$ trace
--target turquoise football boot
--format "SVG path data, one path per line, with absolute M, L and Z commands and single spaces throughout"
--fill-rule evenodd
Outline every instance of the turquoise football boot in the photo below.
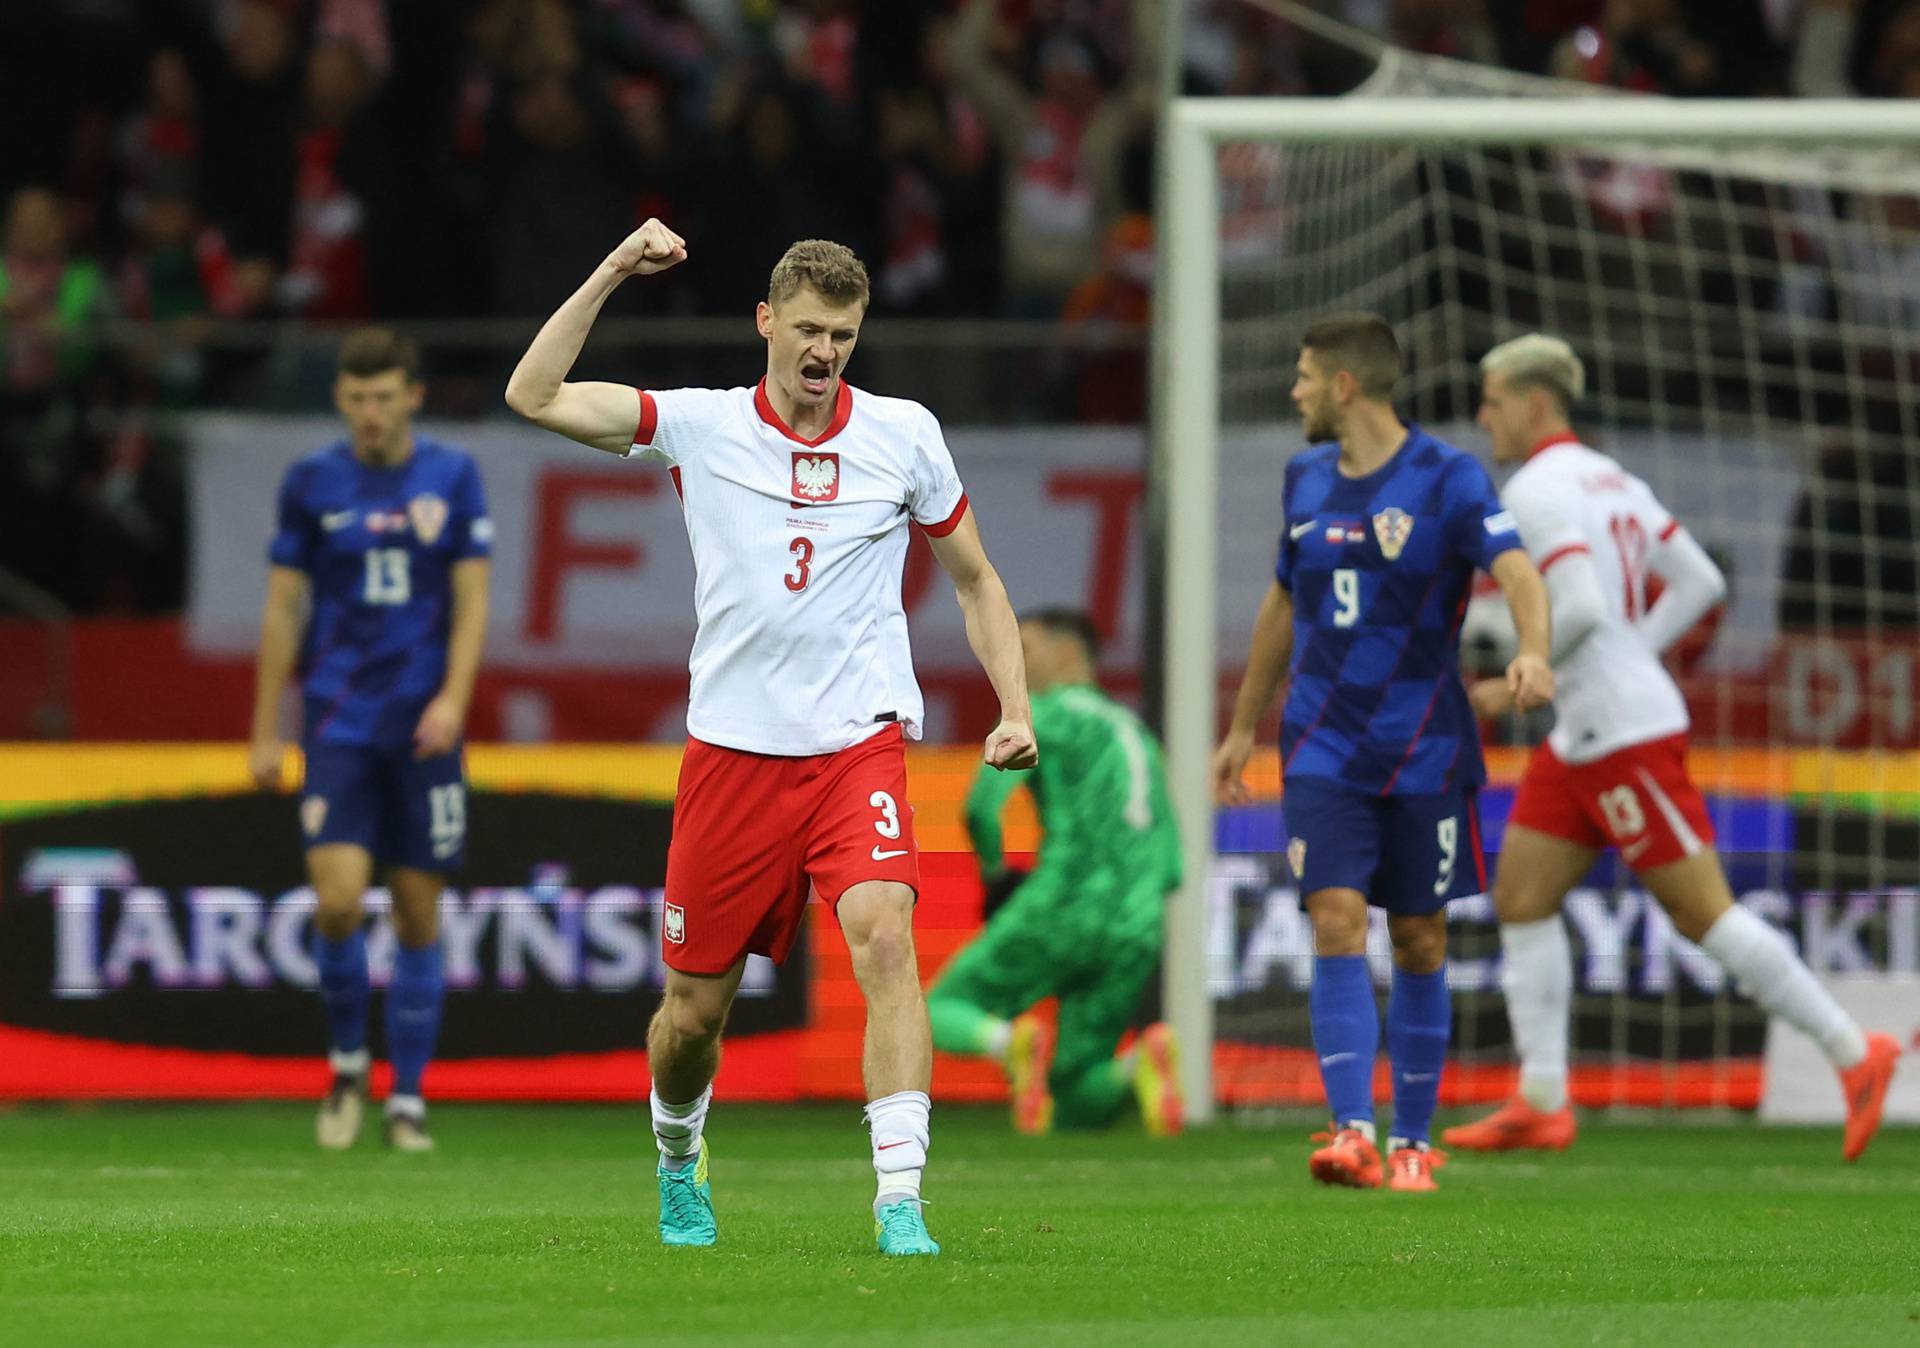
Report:
M 876 1242 L 880 1253 L 889 1257 L 939 1255 L 941 1248 L 928 1233 L 923 1217 L 920 1200 L 908 1198 L 879 1208 L 876 1214 L 875 1227 Z
M 698 1156 L 694 1164 L 670 1171 L 662 1164 L 657 1171 L 660 1192 L 659 1231 L 663 1244 L 670 1246 L 714 1246 L 717 1241 L 717 1229 L 713 1211 L 709 1178 L 709 1155 L 706 1140 L 702 1137 Z

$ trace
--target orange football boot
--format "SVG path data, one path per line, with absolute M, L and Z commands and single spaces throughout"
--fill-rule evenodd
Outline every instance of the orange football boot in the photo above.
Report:
M 1577 1124 L 1570 1106 L 1550 1113 L 1538 1110 L 1521 1097 L 1515 1096 L 1489 1116 L 1474 1122 L 1443 1130 L 1442 1139 L 1448 1146 L 1463 1150 L 1492 1152 L 1524 1149 L 1563 1150 L 1572 1144 L 1577 1134 Z
M 1037 1015 L 1027 1014 L 1015 1019 L 1006 1058 L 1011 1088 L 1013 1123 L 1017 1132 L 1032 1135 L 1045 1134 L 1051 1130 L 1054 1111 L 1054 1101 L 1049 1090 L 1048 1079 L 1054 1048 L 1054 1036 L 1051 1027 Z
M 1184 1125 L 1184 1103 L 1179 1080 L 1179 1057 L 1177 1043 L 1170 1026 L 1157 1021 L 1142 1031 L 1134 1071 L 1134 1086 L 1146 1131 L 1150 1137 L 1162 1138 L 1180 1135 Z
M 1309 1169 L 1314 1178 L 1324 1184 L 1357 1188 L 1378 1188 L 1382 1184 L 1383 1170 L 1380 1155 L 1375 1144 L 1355 1127 L 1315 1133 L 1311 1140 L 1325 1144 L 1310 1156 Z
M 1392 1151 L 1388 1159 L 1388 1170 L 1390 1174 L 1387 1185 L 1390 1190 L 1402 1192 L 1422 1192 L 1437 1191 L 1438 1186 L 1433 1177 L 1433 1172 L 1448 1161 L 1446 1153 L 1434 1149 L 1408 1145 Z
M 1867 1034 L 1867 1053 L 1861 1062 L 1840 1073 L 1847 1109 L 1843 1146 L 1843 1157 L 1848 1163 L 1857 1160 L 1874 1138 L 1880 1126 L 1885 1099 L 1901 1049 L 1898 1040 L 1883 1031 Z

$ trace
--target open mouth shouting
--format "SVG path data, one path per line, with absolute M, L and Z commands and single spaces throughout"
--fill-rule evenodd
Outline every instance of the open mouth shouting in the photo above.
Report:
M 820 362 L 808 362 L 801 367 L 800 373 L 801 387 L 809 395 L 815 397 L 824 397 L 830 387 L 832 379 L 832 370 L 830 365 Z

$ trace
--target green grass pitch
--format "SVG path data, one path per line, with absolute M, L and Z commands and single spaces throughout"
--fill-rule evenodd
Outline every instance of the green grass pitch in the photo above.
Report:
M 656 1244 L 653 1160 L 643 1109 L 444 1107 L 435 1112 L 438 1155 L 388 1156 L 371 1134 L 346 1156 L 314 1150 L 309 1109 L 292 1105 L 0 1111 L 0 1343 L 29 1345 L 977 1344 L 1228 1345 L 1321 1344 L 1864 1344 L 1920 1343 L 1920 1132 L 1890 1130 L 1858 1167 L 1840 1164 L 1838 1130 L 1594 1123 L 1564 1156 L 1456 1157 L 1437 1196 L 1318 1190 L 1305 1175 L 1306 1129 L 1221 1126 L 1158 1145 L 1135 1133 L 1049 1139 L 1012 1138 L 1000 1113 L 936 1109 L 928 1214 L 942 1258 L 883 1263 L 872 1248 L 866 1143 L 857 1108 L 759 1109 L 721 1105 L 709 1127 L 721 1243 L 714 1251 L 663 1250 Z

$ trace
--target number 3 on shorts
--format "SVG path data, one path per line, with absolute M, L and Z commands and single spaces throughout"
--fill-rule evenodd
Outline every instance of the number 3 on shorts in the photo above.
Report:
M 1444 896 L 1450 887 L 1457 859 L 1458 845 L 1458 818 L 1449 816 L 1437 822 L 1437 840 L 1441 853 L 1438 875 L 1432 892 L 1437 896 Z
M 1598 794 L 1597 801 L 1615 838 L 1630 839 L 1642 833 L 1646 826 L 1645 815 L 1632 785 L 1623 784 Z
M 881 791 L 874 791 L 869 798 L 869 804 L 881 811 L 882 818 L 874 822 L 874 828 L 879 835 L 889 840 L 898 839 L 902 833 L 897 804 L 889 792 Z

